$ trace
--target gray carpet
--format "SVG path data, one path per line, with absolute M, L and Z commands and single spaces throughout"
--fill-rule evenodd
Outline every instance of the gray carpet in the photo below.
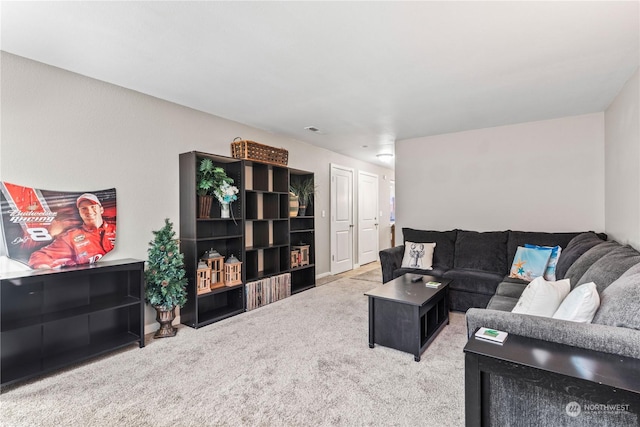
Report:
M 354 279 L 372 281 L 380 283 L 382 282 L 382 274 L 381 270 L 378 268 L 373 270 L 362 273 L 353 277 Z
M 424 353 L 420 362 L 414 362 L 412 355 L 379 346 L 368 348 L 367 298 L 362 294 L 378 285 L 371 281 L 343 278 L 336 281 L 198 330 L 182 327 L 175 338 L 151 340 L 143 350 L 133 347 L 65 371 L 14 387 L 6 388 L 1 396 L 1 424 L 8 426 L 195 426 L 225 425 L 302 426 L 357 425 L 464 426 L 464 358 L 462 349 L 466 341 L 463 313 L 452 313 L 451 322 Z

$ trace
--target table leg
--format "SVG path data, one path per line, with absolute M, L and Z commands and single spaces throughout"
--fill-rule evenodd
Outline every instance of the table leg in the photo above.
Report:
M 481 401 L 482 397 L 481 388 L 481 374 L 479 366 L 479 360 L 477 355 L 466 353 L 465 356 L 465 418 L 467 427 L 482 426 L 482 416 Z
M 375 313 L 374 302 L 374 298 L 370 297 L 368 298 L 369 302 L 369 348 L 374 348 L 375 343 L 374 342 L 375 333 L 374 328 L 374 321 Z

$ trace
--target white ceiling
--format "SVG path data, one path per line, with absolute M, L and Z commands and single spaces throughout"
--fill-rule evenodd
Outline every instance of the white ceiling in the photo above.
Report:
M 454 1 L 404 2 L 1 2 L 1 46 L 2 50 L 272 132 L 281 134 L 376 164 L 376 153 L 392 151 L 395 140 L 604 111 L 639 64 L 639 2 L 580 1 L 564 2 L 460 2 Z M 307 126 L 319 127 L 321 135 L 303 129 Z

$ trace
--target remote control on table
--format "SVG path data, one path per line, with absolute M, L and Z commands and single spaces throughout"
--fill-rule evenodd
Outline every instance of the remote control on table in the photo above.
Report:
M 423 280 L 423 277 L 420 275 L 416 275 L 411 278 L 411 282 L 418 282 Z

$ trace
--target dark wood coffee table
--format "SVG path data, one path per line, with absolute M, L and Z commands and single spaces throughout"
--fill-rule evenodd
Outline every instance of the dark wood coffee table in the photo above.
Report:
M 369 347 L 373 348 L 376 343 L 388 347 L 413 354 L 415 362 L 419 362 L 422 353 L 439 333 L 449 322 L 449 309 L 448 294 L 450 280 L 437 278 L 425 275 L 423 281 L 412 283 L 409 275 L 404 275 L 365 293 L 369 301 Z M 437 288 L 431 288 L 424 285 L 429 281 L 436 281 L 442 284 Z

